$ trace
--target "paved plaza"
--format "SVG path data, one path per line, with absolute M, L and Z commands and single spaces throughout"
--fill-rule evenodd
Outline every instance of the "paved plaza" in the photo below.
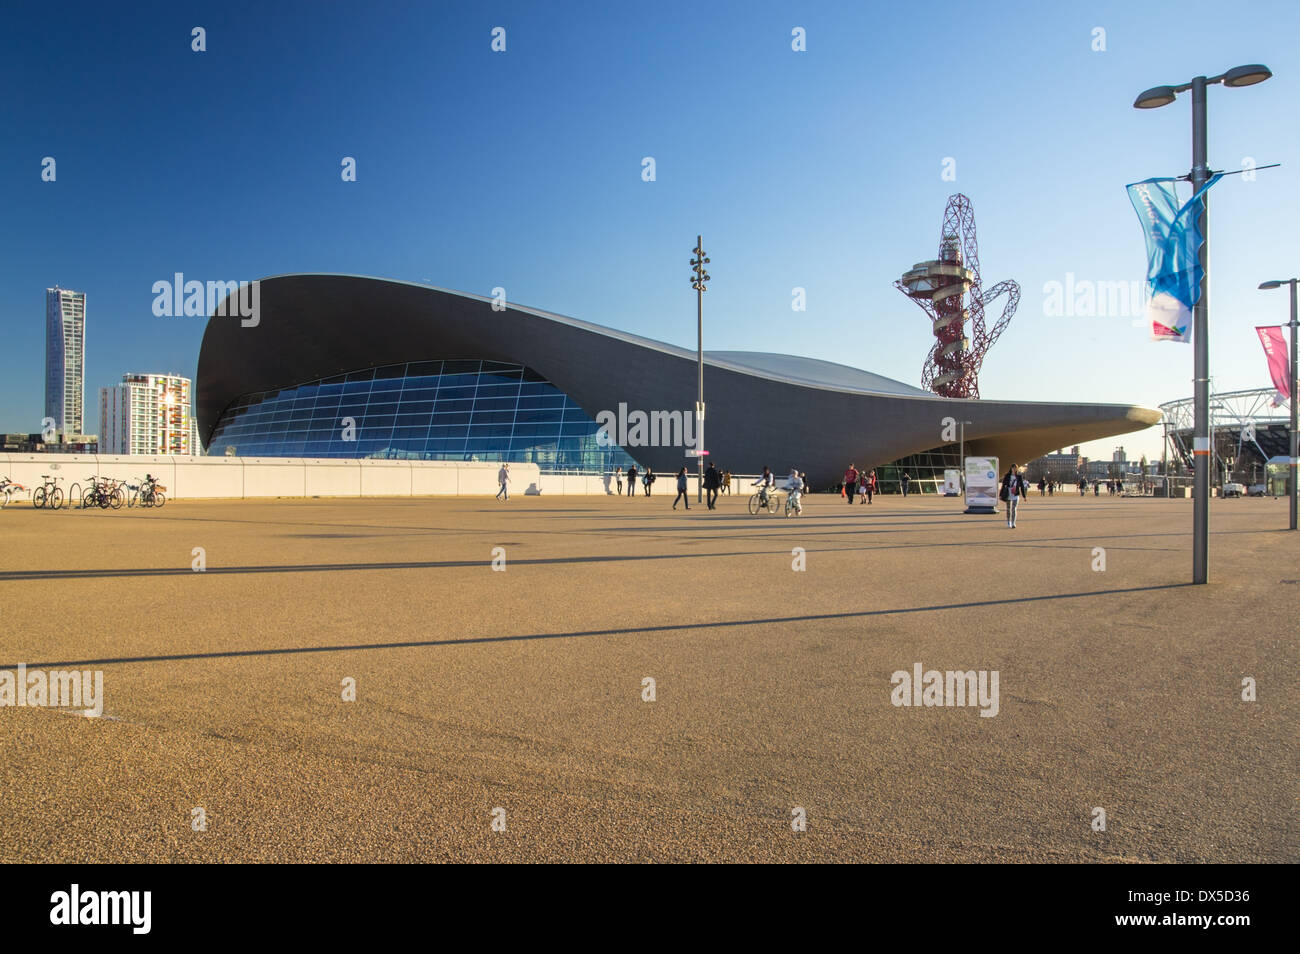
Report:
M 38 512 L 19 505 L 0 512 L 0 668 L 103 671 L 102 716 L 43 707 L 0 707 L 0 861 L 790 861 L 1293 862 L 1298 859 L 1296 601 L 1300 593 L 1300 533 L 1286 533 L 1286 502 L 1264 499 L 1211 501 L 1211 585 L 1190 587 L 1191 501 L 1033 495 L 1011 531 L 1000 517 L 963 516 L 958 500 L 888 496 L 867 507 L 812 494 L 801 518 L 749 516 L 743 496 L 723 497 L 719 510 L 670 511 L 671 497 L 564 497 L 172 501 L 162 510 Z M 998 673 L 996 715 L 989 706 L 900 706 L 892 675 L 924 670 Z M 1242 701 L 1246 678 L 1255 680 L 1257 700 Z

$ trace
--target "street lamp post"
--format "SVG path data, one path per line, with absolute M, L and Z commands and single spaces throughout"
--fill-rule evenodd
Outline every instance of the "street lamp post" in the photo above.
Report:
M 964 444 L 964 425 L 974 422 L 964 420 L 960 422 L 959 445 L 959 455 L 961 471 L 960 472 L 960 485 L 964 493 L 966 471 Z
M 1208 527 L 1210 471 L 1208 310 L 1208 206 L 1203 198 L 1198 220 L 1198 229 L 1202 239 L 1198 257 L 1201 269 L 1200 289 L 1194 310 L 1194 497 L 1193 584 L 1208 583 Z M 1133 105 L 1139 109 L 1158 108 L 1173 102 L 1179 92 L 1192 91 L 1192 135 L 1193 163 L 1191 173 L 1193 194 L 1199 192 L 1208 180 L 1206 90 L 1209 85 L 1221 84 L 1231 87 L 1249 86 L 1265 81 L 1272 75 L 1267 67 L 1257 64 L 1235 67 L 1215 77 L 1199 76 L 1180 86 L 1161 86 L 1150 89 L 1138 96 Z
M 705 468 L 704 453 L 704 422 L 705 414 L 704 391 L 704 371 L 702 337 L 702 295 L 707 288 L 706 284 L 711 278 L 704 268 L 710 261 L 702 248 L 702 236 L 697 236 L 697 244 L 694 250 L 695 257 L 690 262 L 694 275 L 691 282 L 697 293 L 697 359 L 698 393 L 696 407 L 696 448 L 699 465 L 699 483 L 697 489 L 697 503 L 703 501 L 703 484 Z
M 1270 281 L 1260 284 L 1259 289 L 1274 289 L 1288 284 L 1290 289 L 1290 360 L 1289 377 L 1290 431 L 1289 454 L 1289 529 L 1297 530 L 1298 493 L 1300 490 L 1297 486 L 1297 459 L 1300 455 L 1300 436 L 1297 432 L 1297 387 L 1300 382 L 1300 377 L 1297 373 L 1297 329 L 1299 325 L 1297 313 L 1297 285 L 1300 279 L 1294 278 L 1288 280 Z

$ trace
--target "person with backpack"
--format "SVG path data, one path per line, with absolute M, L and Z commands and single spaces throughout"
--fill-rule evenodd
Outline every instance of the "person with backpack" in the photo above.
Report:
M 1015 528 L 1018 506 L 1021 500 L 1027 495 L 1028 485 L 1024 477 L 1018 473 L 1016 465 L 1012 463 L 1003 479 L 999 496 L 1002 501 L 1006 503 L 1008 527 Z
M 677 503 L 679 499 L 684 502 L 686 511 L 689 511 L 689 499 L 687 493 L 687 470 L 684 465 L 677 474 L 676 483 L 677 494 L 673 502 L 672 508 L 675 512 L 677 508 Z

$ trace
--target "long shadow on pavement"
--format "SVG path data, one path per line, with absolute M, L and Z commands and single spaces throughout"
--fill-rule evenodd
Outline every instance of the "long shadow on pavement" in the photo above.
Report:
M 32 581 L 58 582 L 67 580 L 157 577 L 181 577 L 268 573 L 342 572 L 408 569 L 448 569 L 490 566 L 491 559 L 469 560 L 229 566 L 209 566 L 205 571 L 196 571 L 189 566 L 127 568 L 24 570 L 0 571 L 0 583 Z M 750 551 L 708 551 L 684 553 L 592 555 L 545 558 L 516 558 L 510 561 L 511 566 L 538 566 L 735 557 L 768 556 L 780 551 L 754 550 Z M 930 543 L 898 542 L 871 546 L 849 547 L 838 546 L 821 548 L 822 552 L 837 553 L 962 546 L 1065 549 L 1050 545 L 1079 542 L 1090 547 L 1097 539 L 1090 536 L 1065 538 L 1025 538 L 973 541 L 938 541 Z M 1140 538 L 1159 536 L 1184 536 L 1188 534 L 1139 534 L 1125 535 Z M 1170 550 L 1176 548 L 1158 547 L 1115 547 L 1115 549 Z M 726 539 L 720 538 L 693 538 L 688 542 L 697 543 L 702 539 Z M 1105 539 L 1112 540 L 1123 538 L 1112 534 Z
M 87 666 L 337 652 L 435 647 L 624 635 L 638 633 L 672 632 L 821 621 L 856 619 L 883 616 L 990 607 L 1068 599 L 1110 596 L 1189 587 L 1191 583 L 1171 583 L 1107 590 L 1045 595 L 901 608 L 752 619 L 699 622 L 653 626 L 448 639 L 303 647 L 288 647 L 252 650 L 37 662 L 25 663 L 28 669 L 70 668 Z M 0 664 L 0 669 L 16 669 L 19 664 Z

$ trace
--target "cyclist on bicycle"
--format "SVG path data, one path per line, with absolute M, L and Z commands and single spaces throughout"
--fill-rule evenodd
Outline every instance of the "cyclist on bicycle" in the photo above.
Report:
M 785 488 L 788 493 L 790 505 L 797 513 L 802 514 L 801 495 L 804 488 L 804 483 L 797 469 L 792 467 L 786 483 Z
M 763 471 L 753 485 L 758 488 L 758 498 L 759 506 L 766 507 L 771 507 L 770 495 L 776 488 L 776 475 L 764 463 Z

